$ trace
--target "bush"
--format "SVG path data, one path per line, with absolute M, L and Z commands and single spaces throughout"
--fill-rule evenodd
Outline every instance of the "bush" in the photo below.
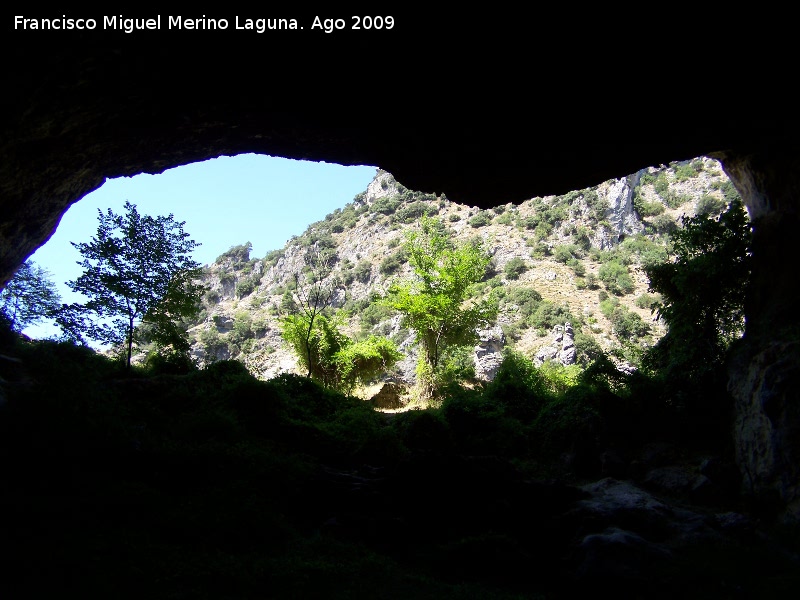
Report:
M 219 263 L 226 259 L 231 260 L 234 264 L 235 267 L 248 262 L 250 259 L 250 253 L 252 249 L 252 242 L 246 242 L 245 244 L 234 246 L 222 254 L 217 257 L 215 262 Z
M 556 260 L 565 264 L 572 259 L 579 258 L 583 255 L 578 247 L 574 244 L 566 244 L 557 246 L 554 248 L 553 255 Z
M 663 215 L 663 214 L 655 217 L 652 222 L 653 227 L 656 233 L 661 234 L 668 234 L 677 229 L 678 226 L 674 219 L 668 215 Z
M 512 280 L 516 280 L 529 269 L 528 265 L 522 258 L 514 257 L 505 264 L 504 273 L 507 279 Z
M 481 211 L 469 219 L 469 224 L 474 228 L 479 228 L 491 224 L 491 218 L 488 211 Z
M 254 291 L 260 283 L 261 279 L 261 275 L 253 275 L 253 276 L 242 278 L 236 285 L 235 291 L 239 298 L 244 298 Z
M 532 361 L 520 353 L 512 350 L 505 350 L 502 362 L 494 379 L 486 386 L 485 393 L 487 400 L 495 402 L 502 406 L 506 413 L 523 421 L 530 421 L 536 417 L 544 404 L 550 399 L 550 387 L 548 382 L 541 372 L 536 368 Z
M 639 296 L 635 299 L 635 304 L 638 308 L 647 309 L 653 309 L 657 305 L 660 300 L 660 296 L 648 293 L 644 293 Z
M 615 335 L 622 340 L 633 341 L 648 335 L 650 331 L 649 325 L 643 321 L 641 317 L 636 313 L 619 306 L 612 311 L 611 320 Z
M 726 203 L 724 200 L 709 194 L 704 194 L 698 199 L 696 207 L 696 214 L 701 215 L 717 216 L 725 209 Z
M 536 307 L 532 315 L 525 321 L 532 327 L 542 331 L 549 331 L 556 325 L 566 322 L 577 323 L 577 321 L 566 306 L 556 304 L 548 300 L 542 300 Z
M 717 189 L 721 191 L 727 205 L 737 200 L 740 200 L 740 197 L 732 182 L 727 178 L 724 182 L 715 182 L 712 184 L 712 188 Z
M 513 225 L 514 219 L 513 213 L 509 212 L 506 212 L 494 218 L 494 222 L 498 224 L 509 226 Z
M 353 274 L 356 280 L 362 283 L 366 283 L 370 280 L 371 274 L 372 264 L 368 261 L 364 260 L 360 260 L 356 265 L 353 270 Z
M 147 371 L 152 375 L 161 375 L 165 374 L 174 375 L 186 374 L 196 370 L 197 366 L 189 354 L 185 353 L 172 351 L 164 352 L 153 351 L 147 354 L 144 365 Z
M 381 262 L 379 268 L 380 273 L 387 276 L 392 274 L 399 270 L 402 265 L 406 262 L 407 256 L 406 251 L 402 249 L 397 252 L 384 258 Z
M 400 201 L 394 196 L 386 196 L 376 199 L 371 205 L 371 210 L 379 214 L 390 215 L 394 213 L 400 205 Z
M 586 269 L 581 261 L 573 258 L 567 261 L 567 265 L 572 269 L 575 275 L 579 277 L 583 277 L 586 273 Z
M 661 171 L 656 177 L 653 183 L 656 193 L 664 199 L 666 200 L 669 192 L 669 181 L 665 172 Z
M 616 295 L 622 295 L 630 293 L 636 288 L 634 284 L 627 267 L 615 259 L 604 264 L 600 268 L 598 272 L 598 277 L 604 284 L 607 290 Z
M 665 207 L 662 202 L 654 201 L 647 201 L 638 193 L 634 195 L 633 202 L 634 208 L 639 215 L 643 218 L 660 215 L 665 211 Z
M 692 164 L 682 164 L 675 167 L 675 181 L 680 182 L 685 181 L 692 178 L 696 176 L 697 172 Z
M 438 207 L 429 204 L 423 201 L 415 201 L 396 211 L 395 216 L 400 223 L 407 224 L 417 221 L 424 216 L 435 216 L 438 212 Z

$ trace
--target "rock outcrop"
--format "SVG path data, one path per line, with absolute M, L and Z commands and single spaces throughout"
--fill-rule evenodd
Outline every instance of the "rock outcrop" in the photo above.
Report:
M 547 361 L 554 361 L 566 366 L 576 363 L 576 351 L 574 343 L 574 332 L 571 323 L 567 322 L 562 325 L 556 325 L 553 330 L 552 335 L 552 344 L 539 348 L 534 357 L 534 365 L 540 366 Z

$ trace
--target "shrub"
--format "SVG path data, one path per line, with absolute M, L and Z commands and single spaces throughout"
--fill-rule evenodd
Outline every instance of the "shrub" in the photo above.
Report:
M 727 178 L 724 182 L 715 182 L 712 184 L 712 188 L 717 189 L 721 191 L 727 205 L 735 201 L 740 199 L 740 197 L 732 182 Z
M 384 258 L 380 263 L 379 270 L 383 275 L 390 275 L 398 271 L 405 262 L 407 258 L 407 253 L 403 248 L 397 252 Z
M 565 264 L 567 264 L 569 260 L 579 258 L 582 254 L 577 246 L 573 244 L 558 245 L 554 248 L 553 255 L 556 260 Z
M 652 222 L 653 227 L 656 233 L 661 234 L 668 234 L 677 229 L 678 226 L 674 219 L 668 215 L 661 214 L 655 217 Z
M 675 181 L 680 182 L 685 181 L 692 178 L 696 176 L 697 172 L 694 167 L 690 164 L 680 164 L 675 169 Z
M 543 332 L 550 330 L 556 325 L 566 322 L 577 323 L 577 321 L 566 306 L 562 305 L 557 305 L 551 301 L 547 300 L 542 300 L 537 306 L 527 321 L 530 326 Z
M 659 215 L 665 211 L 664 205 L 662 202 L 645 200 L 639 193 L 634 194 L 633 202 L 634 208 L 639 215 L 643 218 Z
M 417 221 L 424 216 L 435 216 L 438 212 L 438 206 L 433 206 L 423 201 L 415 201 L 396 211 L 395 216 L 400 223 L 407 224 Z
M 394 213 L 400 205 L 400 201 L 394 196 L 384 196 L 386 197 L 379 198 L 374 201 L 370 207 L 373 212 L 386 215 L 390 215 Z
M 150 375 L 180 375 L 192 372 L 197 369 L 197 366 L 188 354 L 180 352 L 165 352 L 151 351 L 147 356 L 145 360 L 145 367 Z
M 491 224 L 491 218 L 489 215 L 488 211 L 481 211 L 469 219 L 469 224 L 474 228 L 479 228 Z
M 358 312 L 362 331 L 367 332 L 372 329 L 375 325 L 392 317 L 394 313 L 390 308 L 378 303 L 371 303 L 367 306 Z
M 672 209 L 678 208 L 684 204 L 693 200 L 692 196 L 688 194 L 677 194 L 670 190 L 665 199 L 668 207 Z
M 229 250 L 218 256 L 215 262 L 219 263 L 225 259 L 229 259 L 237 266 L 248 262 L 252 246 L 252 242 L 245 242 L 247 243 L 236 246 L 232 246 Z
M 245 297 L 254 291 L 260 283 L 261 279 L 260 274 L 243 278 L 236 284 L 236 293 L 239 298 Z
M 574 258 L 567 261 L 567 265 L 572 268 L 573 272 L 579 277 L 583 277 L 586 273 L 585 267 L 581 261 Z
M 513 224 L 514 220 L 513 214 L 510 212 L 506 212 L 494 218 L 494 222 L 498 224 L 510 226 Z
M 612 323 L 615 335 L 622 340 L 633 341 L 650 334 L 650 326 L 636 313 L 618 305 L 612 312 L 610 319 Z
M 503 356 L 503 360 L 494 379 L 487 386 L 485 392 L 486 398 L 499 404 L 503 407 L 506 413 L 524 421 L 529 421 L 535 418 L 543 406 L 550 398 L 549 384 L 544 376 L 535 366 L 532 361 L 520 353 L 512 350 L 505 350 Z
M 369 261 L 365 260 L 360 260 L 354 268 L 353 273 L 356 280 L 363 283 L 367 283 L 371 277 L 371 273 L 372 265 Z
M 726 208 L 726 203 L 724 200 L 709 194 L 704 194 L 697 200 L 696 210 L 696 214 L 714 216 L 718 215 Z
M 394 421 L 393 425 L 404 445 L 408 448 L 415 451 L 438 451 L 451 449 L 452 443 L 452 434 L 448 424 L 439 411 L 429 410 L 415 410 L 398 413 Z
M 574 343 L 576 351 L 576 360 L 578 364 L 584 367 L 596 360 L 603 355 L 602 346 L 591 336 L 580 331 L 574 332 Z
M 636 288 L 627 267 L 615 259 L 603 264 L 598 271 L 598 277 L 604 284 L 607 290 L 616 295 L 622 295 L 630 293 Z
M 516 280 L 529 269 L 528 265 L 522 258 L 514 257 L 505 264 L 504 273 L 507 279 L 512 280 Z
M 635 304 L 638 308 L 647 309 L 652 309 L 658 304 L 661 296 L 647 293 L 643 293 L 635 299 Z
M 691 168 L 697 173 L 703 172 L 705 168 L 705 164 L 701 158 L 697 158 L 690 163 Z
M 669 189 L 669 181 L 665 172 L 661 171 L 656 177 L 653 183 L 656 193 L 664 199 L 666 200 L 668 195 Z

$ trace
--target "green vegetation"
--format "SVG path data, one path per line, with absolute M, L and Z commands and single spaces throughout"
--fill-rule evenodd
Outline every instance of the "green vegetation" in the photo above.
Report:
M 309 377 L 325 386 L 349 395 L 358 383 L 365 384 L 391 369 L 402 356 L 392 341 L 384 337 L 371 335 L 364 340 L 356 341 L 343 334 L 340 329 L 342 325 L 340 313 L 329 319 L 322 314 L 305 313 L 286 316 L 281 323 L 281 334 L 285 341 L 289 343 L 298 358 L 300 364 L 307 372 Z
M 250 260 L 250 253 L 252 250 L 252 243 L 248 241 L 244 244 L 233 246 L 228 250 L 216 258 L 215 262 L 219 263 L 227 261 L 232 261 L 234 269 L 239 269 Z
M 391 275 L 397 272 L 405 263 L 407 259 L 407 250 L 401 247 L 398 251 L 385 257 L 381 262 L 379 266 L 379 271 L 382 275 L 387 276 Z
M 357 341 L 344 334 L 341 330 L 345 313 L 333 311 L 331 307 L 332 300 L 341 287 L 339 279 L 333 275 L 332 266 L 333 256 L 314 247 L 305 254 L 305 276 L 294 273 L 294 290 L 284 304 L 287 313 L 280 322 L 281 335 L 297 356 L 299 364 L 306 372 L 306 376 L 332 389 L 350 394 L 357 383 L 364 383 L 391 369 L 401 356 L 394 343 L 383 337 L 372 335 L 365 339 Z M 233 324 L 235 333 L 238 321 Z
M 370 262 L 365 260 L 360 260 L 355 266 L 353 272 L 354 276 L 356 280 L 362 283 L 366 283 L 370 280 L 372 266 Z
M 525 260 L 519 257 L 514 257 L 505 264 L 504 273 L 507 279 L 512 280 L 516 280 L 529 269 L 529 267 Z
M 305 356 L 297 356 L 307 370 L 307 377 L 311 378 L 318 370 L 318 361 L 325 359 L 326 353 L 321 351 L 319 344 L 327 340 L 328 332 L 325 328 L 326 320 L 322 323 L 317 323 L 318 319 L 323 322 L 323 314 L 329 307 L 341 285 L 338 279 L 332 276 L 333 257 L 323 249 L 309 248 L 304 257 L 304 276 L 299 273 L 293 273 L 293 292 L 286 291 L 282 305 L 289 314 L 281 322 L 283 335 L 297 353 L 304 352 Z M 333 326 L 332 333 L 338 333 Z
M 614 297 L 609 297 L 600 302 L 600 310 L 612 323 L 614 335 L 624 342 L 634 342 L 650 334 L 650 327 L 638 314 L 621 305 L 618 298 Z
M 61 308 L 61 299 L 48 271 L 27 259 L 17 270 L 12 278 L 0 292 L 0 320 L 5 320 L 12 331 L 20 332 L 28 326 L 37 324 L 46 319 L 53 319 Z
M 477 300 L 465 306 L 470 286 L 484 278 L 491 259 L 478 240 L 458 245 L 453 243 L 444 223 L 437 219 L 422 217 L 419 227 L 408 232 L 404 248 L 413 271 L 413 279 L 392 284 L 381 302 L 402 314 L 402 325 L 415 331 L 420 349 L 417 371 L 417 385 L 420 398 L 433 398 L 436 393 L 436 376 L 440 368 L 440 360 L 446 347 L 473 344 L 477 338 L 477 328 L 489 324 L 496 314 L 496 306 L 486 300 Z
M 482 210 L 479 211 L 473 216 L 468 221 L 471 227 L 478 228 L 486 226 L 490 224 L 492 220 L 491 212 Z
M 634 193 L 633 202 L 634 208 L 639 215 L 643 218 L 645 218 L 659 215 L 665 211 L 665 207 L 663 203 L 659 201 L 648 201 L 643 198 L 641 194 L 641 187 L 637 187 Z
M 703 215 L 717 216 L 726 208 L 727 204 L 725 200 L 709 194 L 704 194 L 697 200 L 696 210 L 696 214 Z
M 570 260 L 582 258 L 584 254 L 582 249 L 577 244 L 564 244 L 553 247 L 553 255 L 556 260 L 565 264 L 567 264 Z
M 617 295 L 623 295 L 631 293 L 636 288 L 630 275 L 628 267 L 617 260 L 612 260 L 603 264 L 598 271 L 598 278 L 605 286 L 610 293 Z
M 88 243 L 72 243 L 84 259 L 79 263 L 84 271 L 76 280 L 66 283 L 70 288 L 88 298 L 85 304 L 75 303 L 63 309 L 56 320 L 69 337 L 82 341 L 84 333 L 92 339 L 111 344 L 125 343 L 126 364 L 129 369 L 138 325 L 144 322 L 149 340 L 166 349 L 185 354 L 189 348 L 183 321 L 194 318 L 200 310 L 200 301 L 205 289 L 195 282 L 200 275 L 200 265 L 189 256 L 198 245 L 183 229 L 184 222 L 175 221 L 173 215 L 153 217 L 139 214 L 135 205 L 126 201 L 124 215 L 114 214 L 109 208 L 105 214 L 98 210 L 99 223 L 96 236 Z
M 704 213 L 685 220 L 683 226 L 670 234 L 675 260 L 647 267 L 646 272 L 650 280 L 650 290 L 662 296 L 654 309 L 670 328 L 648 357 L 649 365 L 665 373 L 673 374 L 675 379 L 697 381 L 712 373 L 718 374 L 731 344 L 741 336 L 744 328 L 744 303 L 750 275 L 750 249 L 751 229 L 746 211 L 740 201 L 735 201 L 716 219 Z

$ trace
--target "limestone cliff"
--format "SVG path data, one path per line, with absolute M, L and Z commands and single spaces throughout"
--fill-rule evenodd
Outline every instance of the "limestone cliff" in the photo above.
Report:
M 539 197 L 486 210 L 450 201 L 445 197 L 408 190 L 389 173 L 380 170 L 365 191 L 332 213 L 263 258 L 250 258 L 250 243 L 234 246 L 205 269 L 205 282 L 209 287 L 200 321 L 190 329 L 194 355 L 201 364 L 231 358 L 242 361 L 259 377 L 267 379 L 297 368 L 296 359 L 280 338 L 279 319 L 291 307 L 294 275 L 303 272 L 305 251 L 311 246 L 328 248 L 336 254 L 334 273 L 344 284 L 333 300 L 333 307 L 349 311 L 349 334 L 356 336 L 372 332 L 392 337 L 405 354 L 391 377 L 406 384 L 413 383 L 416 354 L 413 332 L 402 329 L 399 318 L 370 307 L 369 296 L 384 292 L 393 278 L 409 276 L 402 247 L 405 234 L 424 213 L 442 219 L 457 240 L 480 236 L 492 253 L 492 271 L 473 293 L 488 293 L 498 287 L 502 296 L 500 317 L 493 328 L 482 332 L 473 357 L 477 379 L 493 378 L 505 347 L 511 346 L 531 357 L 546 356 L 553 326 L 570 322 L 578 341 L 568 349 L 557 349 L 570 362 L 585 360 L 594 346 L 617 353 L 625 364 L 620 335 L 601 301 L 609 296 L 603 281 L 603 265 L 612 259 L 626 263 L 632 286 L 611 298 L 641 321 L 643 334 L 624 341 L 652 345 L 664 332 L 663 324 L 654 318 L 642 265 L 656 255 L 665 257 L 666 232 L 680 225 L 681 215 L 692 215 L 698 210 L 721 210 L 731 195 L 730 183 L 715 160 L 700 157 L 692 161 L 652 167 L 626 177 L 560 196 Z M 523 298 L 525 289 L 533 289 L 541 298 L 536 314 L 529 314 L 530 304 Z

